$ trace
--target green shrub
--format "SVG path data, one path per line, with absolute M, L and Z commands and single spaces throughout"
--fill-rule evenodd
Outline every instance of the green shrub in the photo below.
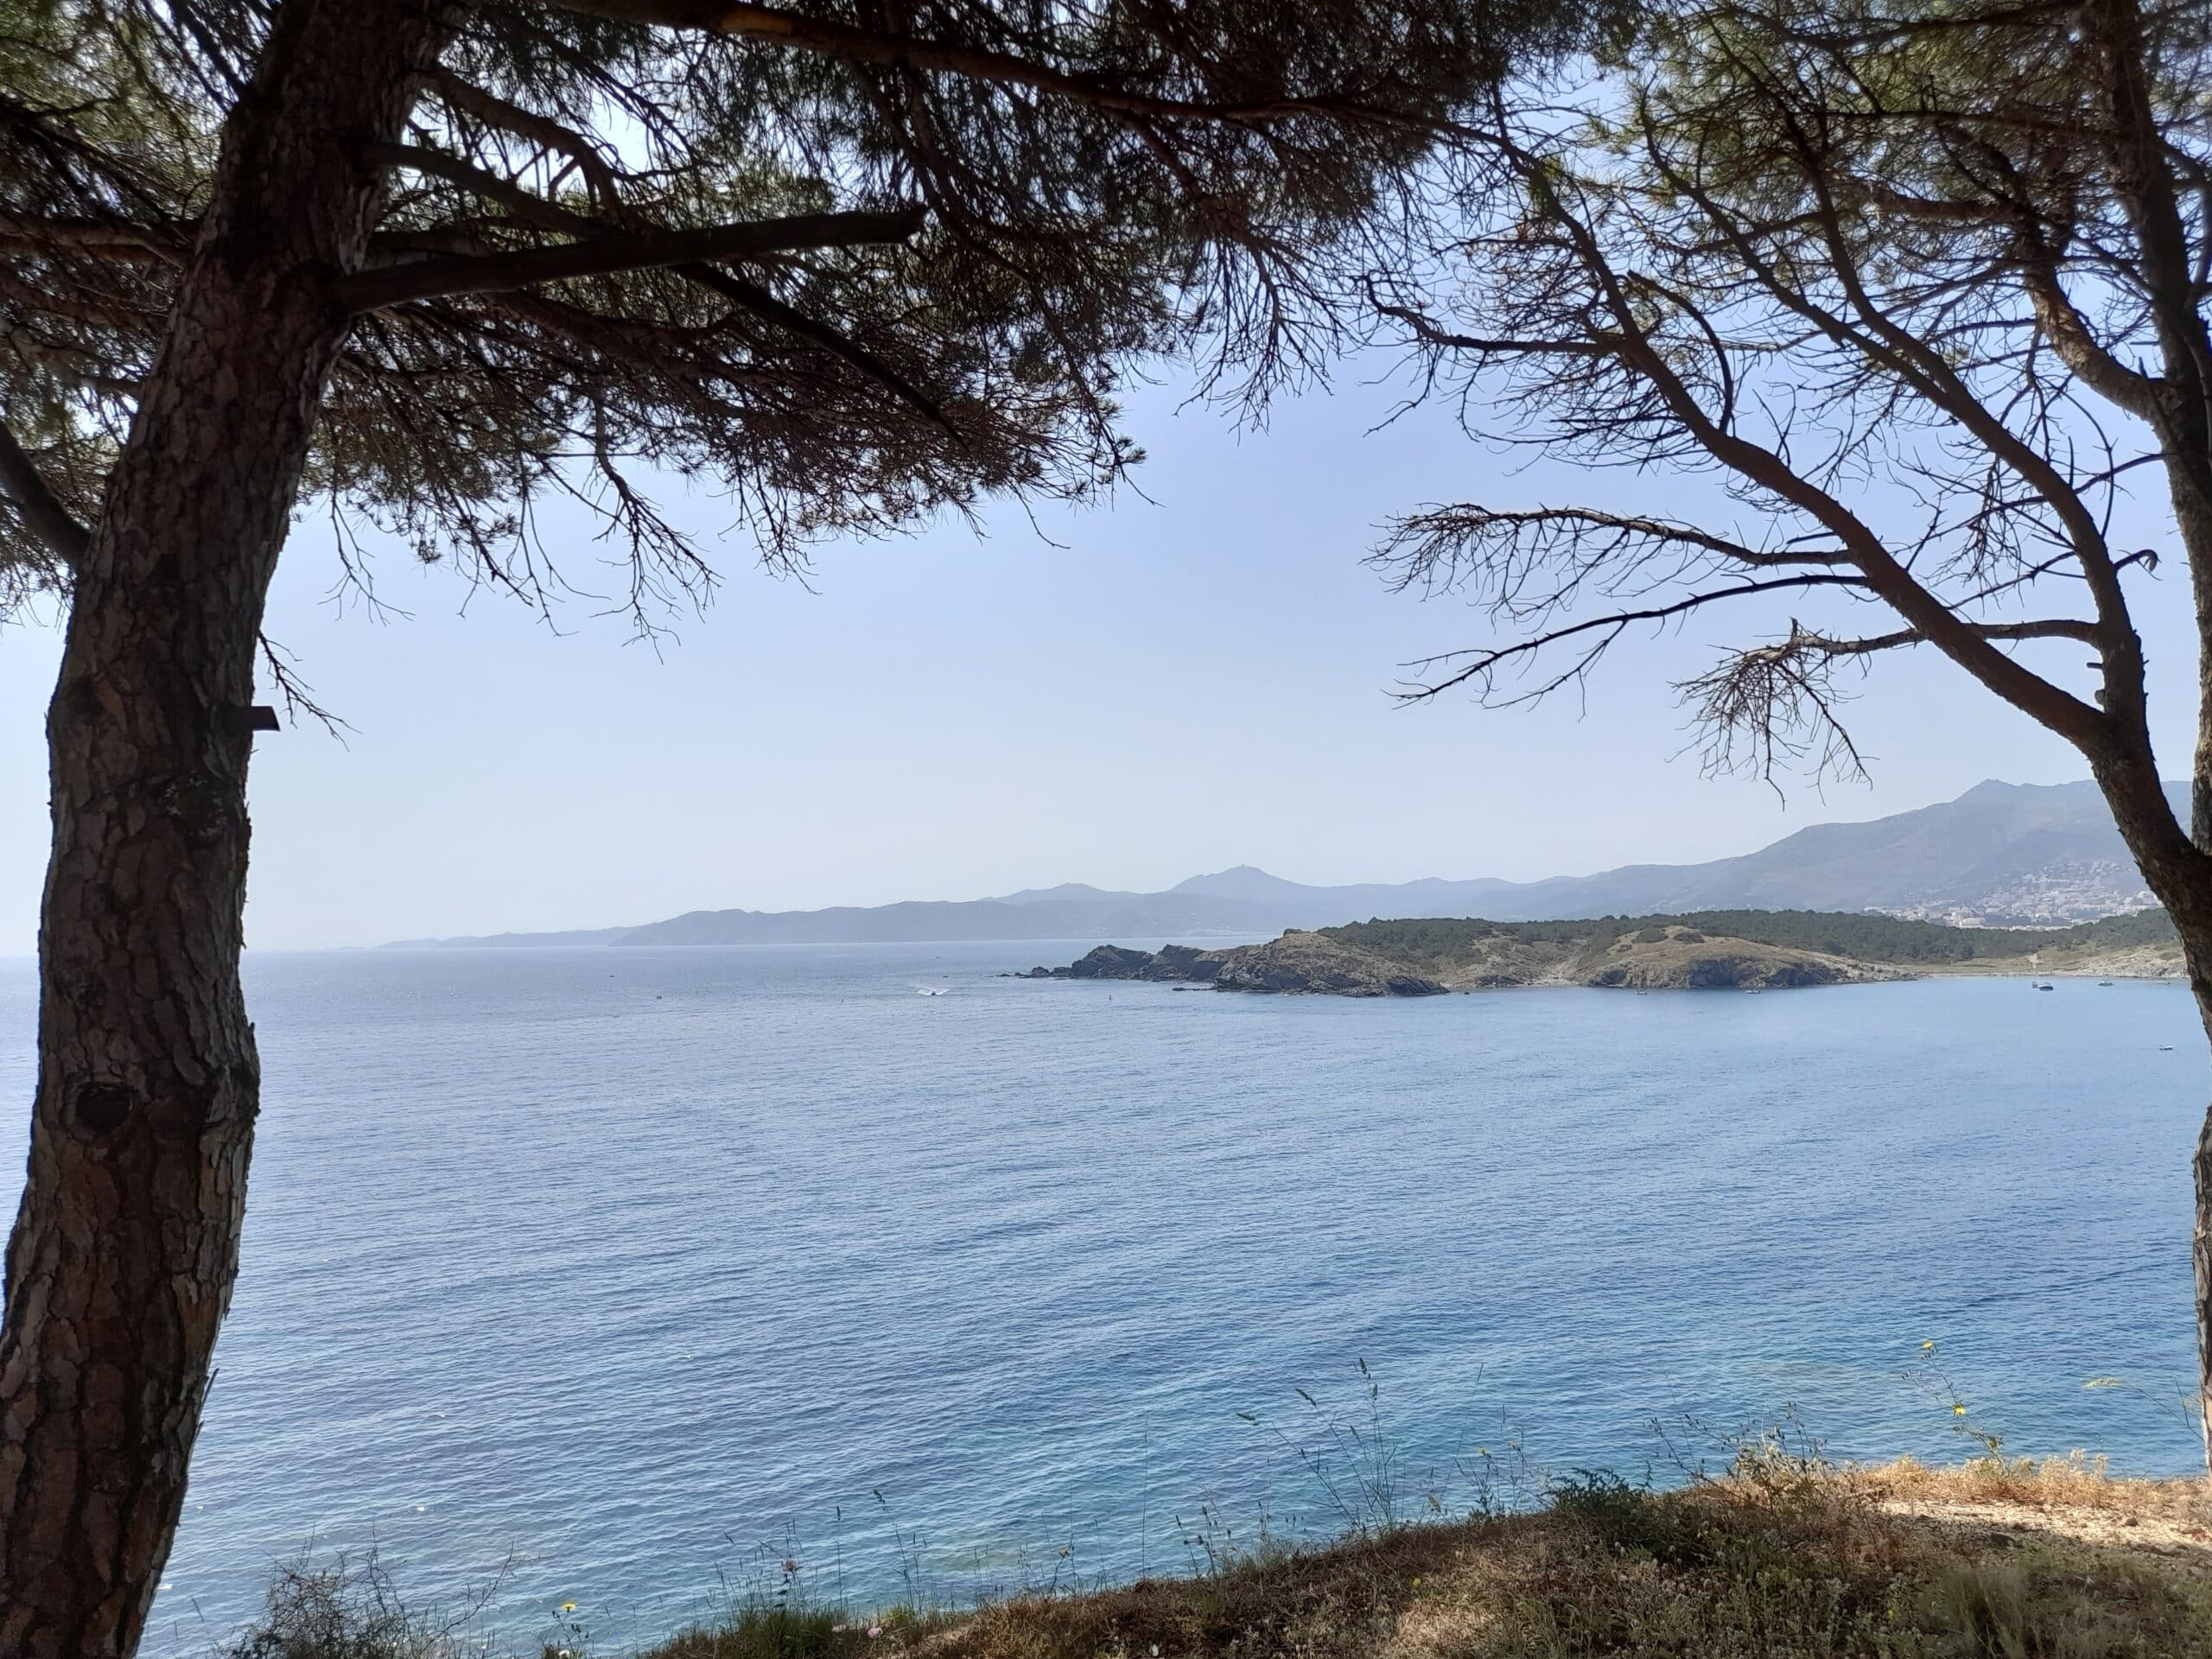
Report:
M 769 1605 L 747 1605 L 721 1622 L 688 1630 L 655 1651 L 659 1659 L 828 1659 L 829 1655 L 850 1654 L 868 1643 L 866 1634 L 851 1630 L 844 1616 L 829 1610 L 795 1608 Z
M 1618 1552 L 1643 1554 L 1671 1566 L 1706 1560 L 1711 1553 L 1705 1541 L 1687 1522 L 1681 1508 L 1660 1501 L 1647 1484 L 1633 1484 L 1609 1470 L 1578 1470 L 1552 1484 L 1549 1496 L 1554 1511 L 1589 1529 L 1605 1544 Z

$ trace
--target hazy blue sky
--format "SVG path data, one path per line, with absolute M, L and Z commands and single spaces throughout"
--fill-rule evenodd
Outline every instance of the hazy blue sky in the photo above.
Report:
M 342 746 L 312 727 L 261 738 L 254 767 L 251 942 L 264 948 L 370 944 L 405 936 L 639 922 L 694 907 L 782 908 L 986 894 L 1070 880 L 1142 890 L 1240 861 L 1311 882 L 1580 873 L 1626 861 L 1696 860 L 1743 851 L 1820 818 L 1872 817 L 1948 798 L 1985 777 L 2048 783 L 2085 774 L 2078 759 L 1931 658 L 1885 664 L 1856 708 L 1855 730 L 1877 761 L 1874 786 L 1775 795 L 1758 783 L 1702 779 L 1668 685 L 1758 623 L 1713 616 L 1621 651 L 1589 694 L 1532 712 L 1484 712 L 1460 698 L 1400 708 L 1387 696 L 1404 658 L 1484 638 L 1483 621 L 1458 603 L 1392 596 L 1360 560 L 1380 518 L 1438 498 L 1586 499 L 1712 511 L 1681 487 L 1629 474 L 1526 470 L 1427 416 L 1370 433 L 1390 397 L 1357 382 L 1278 408 L 1269 430 L 1243 433 L 1164 386 L 1133 398 L 1130 425 L 1150 451 L 1141 486 L 1106 508 L 1046 518 L 1049 545 L 1016 510 L 995 512 L 986 540 L 951 525 L 909 539 L 822 549 L 809 589 L 761 573 L 742 540 L 722 543 L 723 593 L 658 658 L 576 601 L 557 633 L 487 592 L 470 601 L 453 575 L 385 558 L 380 591 L 412 617 L 383 625 L 327 603 L 334 565 L 321 524 L 299 527 L 276 585 L 270 626 L 327 702 L 357 728 Z M 0 951 L 31 949 L 47 841 L 42 721 L 57 651 L 51 631 L 18 626 L 0 638 Z M 2161 753 L 2182 760 L 2190 658 L 2183 583 L 2167 578 L 2146 632 L 2166 707 Z M 726 516 L 704 495 L 680 508 L 687 522 L 715 527 Z M 594 552 L 580 535 L 570 573 L 593 586 Z

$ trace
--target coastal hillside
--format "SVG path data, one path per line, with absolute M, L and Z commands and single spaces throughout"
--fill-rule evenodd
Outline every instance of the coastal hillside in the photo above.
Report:
M 1689 866 L 1635 865 L 1589 876 L 1534 883 L 1497 894 L 1460 911 L 1513 920 L 1554 916 L 1677 912 L 1721 909 L 1875 911 L 1911 918 L 2002 927 L 2062 925 L 2147 907 L 2154 902 L 2119 836 L 2103 798 L 2088 781 L 2050 786 L 2018 785 L 1992 780 L 1977 785 L 1953 801 L 1860 823 L 1815 823 L 1746 855 Z M 2186 823 L 2186 791 L 2169 784 L 2168 794 Z
M 1212 950 L 1171 944 L 1154 952 L 1104 945 L 1065 968 L 1034 968 L 1026 977 L 1179 982 L 1230 990 L 1382 997 L 1532 986 L 1640 989 L 1768 989 L 1876 982 L 1942 973 L 2168 977 L 2181 972 L 2179 945 L 2163 912 L 2145 911 L 2059 929 L 1979 929 L 1863 913 L 1738 910 L 1540 922 L 1443 918 L 1373 921 L 1310 931 L 1294 930 L 1263 944 Z
M 639 926 L 404 941 L 397 948 L 629 946 L 1241 937 L 1337 926 L 1368 916 L 1482 916 L 1512 921 L 1552 917 L 1674 913 L 1724 909 L 1860 911 L 1981 926 L 2061 926 L 2146 907 L 2153 903 L 2092 784 L 2033 786 L 1989 781 L 1950 802 L 1867 822 L 1814 824 L 1752 854 L 1697 865 L 1635 865 L 1591 874 L 1517 882 L 1492 878 L 1321 886 L 1289 881 L 1247 865 L 1189 879 L 1162 893 L 1130 893 L 1071 883 L 971 900 L 921 901 L 806 911 L 697 910 Z

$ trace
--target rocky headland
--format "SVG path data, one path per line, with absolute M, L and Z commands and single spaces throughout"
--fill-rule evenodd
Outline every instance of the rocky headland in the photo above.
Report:
M 2149 912 L 2069 928 L 2038 930 L 1966 928 L 1875 915 L 1794 912 L 1739 912 L 1539 923 L 1501 923 L 1452 918 L 1371 922 L 1317 931 L 1294 930 L 1265 943 L 1221 948 L 1168 944 L 1152 951 L 1103 944 L 1065 968 L 1037 967 L 1021 977 L 1178 982 L 1227 990 L 1358 996 L 1419 996 L 1513 987 L 1576 986 L 1603 988 L 1763 990 L 1880 982 L 1945 973 L 2166 977 L 2180 971 L 2179 949 L 2162 914 Z

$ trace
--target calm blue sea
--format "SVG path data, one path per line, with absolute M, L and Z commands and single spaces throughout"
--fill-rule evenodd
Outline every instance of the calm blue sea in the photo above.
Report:
M 1510 992 L 1406 1002 L 1274 998 L 995 977 L 1083 946 L 995 945 L 256 956 L 248 963 L 266 1080 L 242 1275 L 149 1654 L 200 1654 L 256 1605 L 275 1561 L 372 1544 L 408 1593 L 438 1597 L 507 1571 L 486 1629 L 522 1646 L 566 1599 L 601 1643 L 650 1638 L 797 1560 L 809 1593 L 863 1604 L 1183 1567 L 1194 1532 L 1329 1531 L 1360 1459 L 1331 1423 L 1389 1448 L 1400 1503 L 1473 1502 L 1484 1469 L 1610 1467 L 1665 1481 L 1710 1438 L 1796 1408 L 1837 1455 L 1963 1455 L 1950 1407 L 1904 1376 L 1935 1340 L 1936 1370 L 2011 1450 L 2097 1449 L 2127 1471 L 2183 1472 L 2198 1454 L 2178 1400 L 2190 1374 L 2186 1157 L 2209 1087 L 2202 1037 L 2178 987 L 1962 980 L 1764 995 Z M 29 964 L 0 966 L 0 1079 L 19 1107 L 0 1128 L 0 1158 L 19 1169 L 34 1020 Z

